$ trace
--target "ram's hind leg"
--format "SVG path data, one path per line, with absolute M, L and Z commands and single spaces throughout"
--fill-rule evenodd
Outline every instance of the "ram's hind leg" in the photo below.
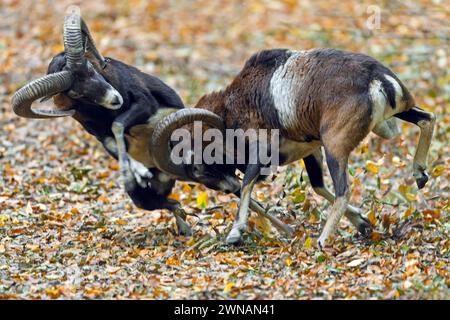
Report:
M 311 184 L 313 188 L 316 193 L 324 198 L 331 203 L 334 203 L 335 199 L 334 195 L 331 193 L 325 185 L 323 178 L 323 165 L 322 167 L 323 160 L 322 151 L 319 147 L 314 153 L 309 156 L 304 158 L 305 167 Z M 371 235 L 372 230 L 372 226 L 369 220 L 363 216 L 360 210 L 348 204 L 345 215 L 361 234 L 366 237 Z
M 324 247 L 328 238 L 334 233 L 342 217 L 347 210 L 349 199 L 351 194 L 348 179 L 348 162 L 349 156 L 352 151 L 364 138 L 368 134 L 371 118 L 372 118 L 370 106 L 363 101 L 355 102 L 350 99 L 348 104 L 338 106 L 338 113 L 334 112 L 330 113 L 322 119 L 321 132 L 321 140 L 325 150 L 326 160 L 332 179 L 335 192 L 335 200 L 322 232 L 318 240 L 319 246 Z
M 326 242 L 331 235 L 333 235 L 342 217 L 347 209 L 350 193 L 348 182 L 347 165 L 348 167 L 348 154 L 340 154 L 326 149 L 326 158 L 330 173 L 331 174 L 336 195 L 336 199 L 327 218 L 324 228 L 318 240 L 318 243 L 321 248 L 325 247 Z
M 407 111 L 394 115 L 400 119 L 415 124 L 420 128 L 420 136 L 416 152 L 414 158 L 413 166 L 414 174 L 419 190 L 424 187 L 428 180 L 428 176 L 426 172 L 427 162 L 427 157 L 435 125 L 435 116 L 434 114 L 423 110 L 417 107 L 415 107 Z

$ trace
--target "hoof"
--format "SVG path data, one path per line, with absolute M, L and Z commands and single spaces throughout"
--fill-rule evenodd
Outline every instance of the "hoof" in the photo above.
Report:
M 241 234 L 239 230 L 233 228 L 228 235 L 226 239 L 226 243 L 229 244 L 234 245 L 238 245 L 243 243 L 243 239 Z
M 358 232 L 365 238 L 367 238 L 371 236 L 373 229 L 373 227 L 370 221 L 365 217 L 361 217 L 362 221 L 361 222 L 358 226 Z
M 429 178 L 428 174 L 426 172 L 422 172 L 422 173 L 418 178 L 417 176 L 416 181 L 418 188 L 418 189 L 422 189 L 426 184 L 428 182 Z

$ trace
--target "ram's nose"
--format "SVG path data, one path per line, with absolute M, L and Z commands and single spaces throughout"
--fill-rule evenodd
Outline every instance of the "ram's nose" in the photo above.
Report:
M 111 106 L 114 108 L 119 108 L 122 104 L 122 99 L 121 97 L 116 95 L 111 102 Z
M 229 193 L 234 193 L 239 191 L 241 187 L 241 185 L 238 179 L 236 178 L 226 177 L 226 182 L 224 181 L 222 181 L 220 188 L 222 191 L 228 194 Z
M 110 88 L 106 93 L 104 97 L 102 102 L 100 104 L 106 108 L 110 109 L 115 110 L 119 109 L 122 105 L 123 103 L 123 99 L 119 92 L 116 90 L 112 88 Z

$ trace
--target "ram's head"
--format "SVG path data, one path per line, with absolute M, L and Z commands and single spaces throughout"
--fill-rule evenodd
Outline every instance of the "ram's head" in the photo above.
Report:
M 64 24 L 64 44 L 65 52 L 54 57 L 49 66 L 49 74 L 33 81 L 24 86 L 15 93 L 12 99 L 13 110 L 17 115 L 28 118 L 47 118 L 71 116 L 76 112 L 70 103 L 61 108 L 39 109 L 32 106 L 33 102 L 38 99 L 45 100 L 60 93 L 75 100 L 81 100 L 115 110 L 121 107 L 123 99 L 119 92 L 99 73 L 91 62 L 84 56 L 87 52 L 98 61 L 100 66 L 105 67 L 106 61 L 96 48 L 95 44 L 85 23 L 78 14 L 74 13 L 65 17 Z
M 182 128 L 178 133 L 182 134 L 186 133 L 183 143 L 190 139 L 194 139 L 195 135 L 190 135 L 191 126 L 194 122 L 198 121 L 210 128 L 221 132 L 225 132 L 225 127 L 224 122 L 221 117 L 214 113 L 204 109 L 190 108 L 186 108 L 171 114 L 159 122 L 154 131 L 151 143 L 151 148 L 156 166 L 165 172 L 181 180 L 194 181 L 203 184 L 212 189 L 219 190 L 229 193 L 235 193 L 239 192 L 241 184 L 239 179 L 236 175 L 236 166 L 228 164 L 226 164 L 226 152 L 223 152 L 219 157 L 222 161 L 218 163 L 207 164 L 203 162 L 199 163 L 195 161 L 195 152 L 203 152 L 203 145 L 198 151 L 194 146 L 196 142 L 187 141 L 192 148 L 184 152 L 181 161 L 174 161 L 172 134 L 178 129 Z M 225 146 L 221 146 L 223 151 Z M 188 129 L 184 128 L 186 125 Z

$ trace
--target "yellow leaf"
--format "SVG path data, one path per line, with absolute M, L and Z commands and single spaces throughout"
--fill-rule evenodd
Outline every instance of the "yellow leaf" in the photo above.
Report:
M 285 262 L 288 267 L 290 267 L 291 266 L 293 262 L 290 256 L 287 257 Z
M 368 149 L 369 147 L 368 143 L 363 144 L 360 148 L 361 155 L 362 154 L 368 153 Z
M 225 216 L 221 213 L 223 212 L 218 211 L 214 211 L 212 217 L 214 219 L 223 219 L 224 217 Z
M 183 183 L 183 187 L 182 189 L 184 193 L 190 193 L 192 192 L 192 188 L 188 185 L 190 184 L 185 183 L 184 185 Z
M 404 216 L 404 218 L 409 218 L 407 217 L 411 216 L 412 212 L 412 208 L 410 207 L 405 211 Z
M 410 193 L 406 193 L 405 196 L 409 201 L 416 201 L 416 195 Z
M 437 177 L 443 174 L 445 170 L 445 167 L 442 165 L 437 165 L 439 166 L 434 167 L 432 171 L 432 175 L 435 177 Z
M 408 190 L 408 186 L 407 186 L 403 184 L 401 184 L 398 189 L 400 193 L 404 195 L 405 194 L 406 194 Z
M 373 233 L 372 231 L 371 237 L 370 235 L 371 240 L 377 242 L 381 240 L 382 238 L 382 234 L 376 231 L 374 231 Z
M 312 239 L 313 238 L 309 237 L 305 240 L 304 244 L 304 248 L 305 247 L 309 249 L 312 249 Z
M 103 290 L 100 288 L 85 288 L 85 293 L 88 295 L 92 295 L 97 296 L 103 293 Z
M 265 235 L 270 235 L 272 229 L 269 221 L 265 218 L 260 216 L 255 216 L 257 217 L 252 218 L 252 222 L 254 222 L 258 230 L 264 234 Z
M 109 201 L 108 197 L 104 194 L 100 195 L 97 199 L 97 201 L 107 204 L 109 203 Z
M 202 192 L 197 198 L 197 205 L 198 207 L 203 209 L 207 207 L 208 205 L 208 196 L 206 192 Z
M 225 287 L 223 291 L 225 293 L 227 293 L 231 290 L 234 285 L 234 283 L 232 282 L 228 282 Z
M 366 167 L 367 171 L 368 171 L 374 174 L 378 174 L 379 170 L 379 168 L 378 164 L 375 163 L 369 160 L 369 161 L 366 162 Z
M 301 164 L 301 168 L 303 169 L 307 168 L 305 166 L 305 164 L 303 160 L 304 159 L 301 159 L 300 164 Z
M 238 208 L 238 203 L 235 201 L 234 201 L 230 203 L 229 206 L 229 210 L 237 210 Z
M 122 219 L 119 219 L 114 222 L 117 224 L 122 225 L 126 225 L 128 222 L 126 220 Z
M 118 171 L 120 168 L 119 164 L 117 163 L 110 163 L 108 167 L 110 167 L 108 168 L 114 171 Z
M 51 298 L 53 299 L 57 299 L 61 294 L 61 291 L 58 289 L 45 289 L 46 294 Z
M 170 266 L 179 266 L 181 265 L 181 261 L 179 260 L 177 256 L 172 256 L 167 259 L 166 264 Z
M 367 217 L 371 223 L 372 225 L 376 225 L 377 219 L 376 221 L 375 211 L 373 210 L 371 210 L 368 215 Z

